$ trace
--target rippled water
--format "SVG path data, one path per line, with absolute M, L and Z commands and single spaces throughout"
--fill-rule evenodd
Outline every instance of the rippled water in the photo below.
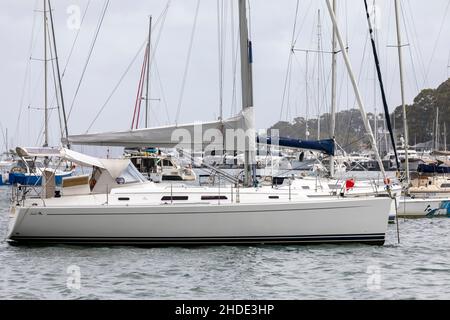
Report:
M 7 299 L 258 299 L 450 299 L 450 218 L 400 221 L 401 245 L 397 245 L 396 226 L 390 225 L 386 246 L 376 247 L 357 245 L 331 246 L 272 246 L 183 248 L 93 247 L 63 246 L 32 247 L 12 246 L 4 241 L 0 243 L 0 298 Z M 8 221 L 8 189 L 0 187 L 0 235 L 3 240 L 6 236 Z M 75 288 L 68 272 L 73 265 L 80 268 L 80 289 Z

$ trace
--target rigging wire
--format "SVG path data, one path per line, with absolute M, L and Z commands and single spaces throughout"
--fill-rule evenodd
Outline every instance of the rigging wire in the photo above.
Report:
M 109 5 L 110 0 L 105 0 L 100 19 L 96 28 L 95 34 L 91 44 L 87 58 L 85 63 L 83 69 L 81 76 L 76 89 L 67 118 L 69 120 L 73 110 L 74 105 L 80 89 L 83 80 L 89 63 L 96 43 L 102 25 Z
M 80 25 L 77 31 L 75 38 L 73 42 L 65 65 L 62 73 L 61 76 L 62 80 L 64 78 L 66 70 L 70 61 L 76 44 L 81 30 L 86 16 L 88 10 L 91 2 L 91 0 L 88 0 L 88 2 L 85 10 L 83 14 L 82 18 L 80 22 Z
M 35 35 L 36 21 L 36 14 L 34 14 L 33 19 L 31 35 L 29 47 L 29 53 L 28 57 L 29 57 L 26 68 L 22 86 L 22 91 L 20 100 L 19 105 L 19 114 L 17 119 L 15 132 L 15 136 L 18 140 L 19 143 L 20 122 L 22 114 L 23 108 L 23 103 L 24 103 L 28 80 L 29 80 L 28 87 L 29 91 L 29 95 L 31 95 L 31 76 L 32 68 L 31 70 L 32 53 L 35 40 L 36 42 L 37 35 Z M 37 8 L 37 0 L 35 2 L 35 8 Z
M 405 3 L 408 5 L 408 10 L 406 12 L 409 12 L 410 18 L 409 17 L 410 24 L 413 28 L 405 28 L 407 32 L 410 29 L 412 29 L 413 35 L 415 39 L 415 43 L 413 47 L 415 49 L 415 53 L 417 57 L 422 78 L 425 79 L 426 72 L 425 61 L 424 63 L 423 53 L 420 45 L 417 44 L 419 38 L 415 21 L 415 19 L 412 13 L 413 13 L 412 6 L 411 8 L 411 4 L 409 1 Z M 403 6 L 402 8 L 401 6 L 402 10 L 403 11 Z M 404 15 L 405 16 L 406 16 L 405 12 Z
M 164 104 L 165 108 L 165 111 L 167 119 L 167 124 L 171 123 L 170 122 L 170 117 L 168 111 L 169 108 L 168 107 L 167 101 L 164 89 L 159 70 L 158 64 L 155 57 L 154 61 L 153 59 L 154 66 L 154 70 L 155 70 L 161 92 L 162 100 Z
M 288 58 L 287 69 L 284 83 L 284 87 L 282 97 L 281 107 L 280 114 L 280 121 L 282 120 L 286 96 L 288 93 L 288 88 L 291 77 L 292 67 L 292 58 L 295 53 L 294 48 L 296 39 L 294 39 L 296 32 L 299 8 L 299 0 L 297 0 L 296 5 L 293 28 L 292 34 L 291 45 Z
M 181 110 L 184 95 L 187 78 L 189 70 L 190 63 L 192 51 L 197 24 L 200 6 L 201 0 L 197 0 L 197 4 L 195 14 L 189 45 L 185 68 L 182 80 L 181 92 L 180 93 L 177 111 L 175 121 L 176 119 L 175 123 L 178 124 L 178 122 Z
M 222 120 L 223 118 L 223 105 L 224 79 L 225 57 L 226 27 L 226 12 L 223 0 L 217 0 L 217 28 L 218 50 L 218 59 L 219 69 L 218 73 L 219 79 L 219 115 L 220 113 L 219 119 Z
M 413 55 L 413 51 L 411 50 L 411 46 L 415 47 L 415 46 L 411 44 L 410 37 L 407 24 L 406 17 L 403 6 L 401 6 L 402 14 L 402 18 L 405 29 L 405 33 L 407 42 L 409 44 L 408 49 L 409 55 L 411 60 L 412 72 L 414 79 L 415 86 L 418 93 L 420 90 L 416 69 L 416 64 L 415 66 Z
M 127 75 L 144 48 L 147 44 L 147 36 L 145 40 L 141 45 L 121 76 L 120 78 L 107 98 L 88 127 L 85 133 L 88 133 L 96 122 L 105 109 Z M 152 45 L 152 50 L 153 54 L 151 60 L 152 62 L 156 61 L 156 56 L 155 56 L 157 49 L 165 23 L 169 7 L 170 7 L 171 0 L 168 0 L 166 5 L 162 13 L 157 19 L 155 23 L 155 29 L 160 23 L 161 25 L 160 30 L 154 45 Z M 166 113 L 169 120 L 168 110 L 166 103 Z M 159 76 L 160 82 L 160 86 L 162 86 L 162 82 Z M 166 98 L 164 101 L 166 102 Z
M 447 5 L 445 9 L 443 18 L 440 27 L 438 35 L 434 46 L 430 60 L 428 64 L 427 70 L 425 76 L 423 87 L 425 87 L 426 86 L 428 82 L 428 78 L 430 71 L 434 58 L 441 36 L 446 21 L 447 16 L 449 12 L 450 4 L 450 0 L 448 0 Z
M 230 11 L 231 39 L 231 43 L 232 65 L 232 77 L 233 75 L 232 88 L 231 113 L 229 117 L 236 115 L 237 103 L 237 64 L 239 49 L 239 38 L 237 34 L 238 28 L 234 25 L 236 24 L 234 12 L 234 5 L 232 1 L 230 1 Z
M 141 53 L 144 47 L 146 47 L 147 43 L 147 38 L 142 44 L 130 63 L 129 64 L 122 75 L 110 94 L 107 98 L 105 102 L 99 110 L 93 120 L 88 127 L 85 133 L 88 133 L 95 123 L 108 104 L 111 99 L 119 87 L 125 77 Z

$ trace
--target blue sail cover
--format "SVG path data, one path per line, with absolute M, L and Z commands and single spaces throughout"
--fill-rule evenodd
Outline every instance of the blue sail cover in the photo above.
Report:
M 295 148 L 320 151 L 328 155 L 335 156 L 335 141 L 332 139 L 314 141 L 310 141 L 297 139 L 278 137 L 273 141 L 278 141 L 278 145 L 282 147 Z M 265 143 L 272 146 L 272 137 L 257 137 L 257 143 Z

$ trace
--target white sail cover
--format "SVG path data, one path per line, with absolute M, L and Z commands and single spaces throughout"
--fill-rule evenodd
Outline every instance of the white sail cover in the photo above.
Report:
M 205 150 L 205 148 L 210 148 L 219 149 L 226 145 L 236 144 L 235 140 L 243 139 L 239 133 L 246 132 L 247 138 L 244 146 L 242 142 L 238 142 L 241 148 L 228 148 L 231 150 L 246 149 L 251 151 L 254 147 L 254 127 L 253 108 L 248 108 L 238 115 L 232 118 L 221 121 L 206 122 L 141 129 L 118 132 L 112 132 L 76 135 L 69 136 L 68 140 L 70 144 L 79 145 L 111 146 L 130 147 L 145 147 L 178 148 L 196 150 Z

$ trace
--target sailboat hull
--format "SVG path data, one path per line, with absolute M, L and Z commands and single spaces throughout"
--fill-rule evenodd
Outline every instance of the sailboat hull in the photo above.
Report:
M 432 210 L 439 208 L 442 202 L 449 199 L 444 197 L 440 198 L 423 198 L 415 199 L 406 197 L 401 199 L 399 203 L 398 214 L 399 218 L 412 218 L 410 219 L 419 218 L 424 218 L 428 216 Z
M 266 243 L 281 244 L 300 243 L 304 244 L 327 243 L 349 243 L 354 242 L 380 245 L 384 244 L 388 221 L 388 217 L 391 199 L 379 198 L 361 200 L 338 200 L 334 199 L 329 201 L 267 204 L 197 205 L 167 205 L 126 207 L 128 206 L 66 207 L 35 207 L 27 208 L 13 207 L 13 211 L 17 209 L 8 238 L 15 242 L 27 242 L 97 244 L 191 245 L 242 244 Z

